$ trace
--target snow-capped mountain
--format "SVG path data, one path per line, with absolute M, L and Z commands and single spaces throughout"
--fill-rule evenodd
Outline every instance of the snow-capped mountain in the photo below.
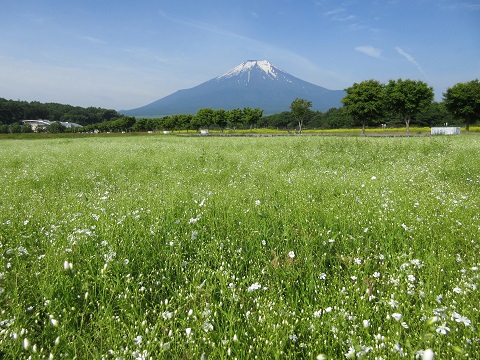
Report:
M 145 106 L 135 109 L 120 112 L 126 115 L 135 116 L 159 116 L 175 114 L 194 114 L 201 108 L 223 109 L 228 110 L 247 107 L 263 109 L 265 115 L 288 111 L 293 100 L 300 98 L 312 101 L 312 110 L 325 111 L 333 107 L 341 107 L 340 101 L 345 95 L 344 90 L 330 90 L 307 82 L 293 76 L 274 66 L 266 60 L 250 60 L 244 62 L 222 75 L 189 89 L 181 90 Z
M 264 79 L 266 75 L 269 79 L 278 79 L 278 73 L 283 74 L 284 72 L 279 69 L 274 67 L 271 63 L 266 60 L 262 60 L 258 61 L 254 60 L 249 60 L 235 67 L 225 74 L 216 78 L 218 80 L 226 79 L 234 77 L 239 77 L 246 78 L 248 83 L 253 70 L 260 74 Z

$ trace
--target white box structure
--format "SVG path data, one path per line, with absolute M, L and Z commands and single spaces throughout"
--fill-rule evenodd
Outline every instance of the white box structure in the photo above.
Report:
M 431 135 L 460 135 L 461 131 L 460 127 L 432 127 L 431 130 Z

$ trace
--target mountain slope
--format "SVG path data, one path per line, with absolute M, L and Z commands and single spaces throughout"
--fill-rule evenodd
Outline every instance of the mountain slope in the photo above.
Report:
M 346 93 L 342 90 L 330 90 L 307 82 L 293 76 L 277 68 L 265 60 L 258 61 L 250 60 L 241 64 L 224 74 L 192 88 L 178 91 L 154 102 L 139 108 L 119 112 L 131 116 L 158 116 L 176 114 L 194 114 L 201 108 L 223 109 L 228 110 L 247 107 L 264 109 L 264 114 L 271 114 L 289 110 L 291 102 L 296 98 L 302 98 L 312 102 L 312 110 L 325 111 L 333 107 L 341 107 L 340 101 Z

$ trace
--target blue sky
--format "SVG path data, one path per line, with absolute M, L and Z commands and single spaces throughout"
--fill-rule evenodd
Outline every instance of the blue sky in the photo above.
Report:
M 245 60 L 266 59 L 279 68 L 299 78 L 330 89 L 343 89 L 366 79 L 376 79 L 382 82 L 399 78 L 425 81 L 434 88 L 436 99 L 441 100 L 443 91 L 457 83 L 480 78 L 480 0 L 242 0 L 145 0 L 127 1 L 81 0 L 0 0 L 0 97 L 17 100 L 66 103 L 81 106 L 94 106 L 117 109 L 129 109 L 145 105 L 181 89 L 192 87 L 226 72 Z

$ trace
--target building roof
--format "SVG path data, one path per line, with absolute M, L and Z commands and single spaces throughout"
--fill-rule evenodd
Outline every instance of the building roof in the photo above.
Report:
M 39 127 L 45 127 L 52 124 L 55 121 L 52 121 L 44 119 L 37 119 L 35 120 L 22 120 L 23 124 L 28 124 L 32 126 Z M 67 128 L 76 127 L 80 127 L 83 125 L 75 124 L 77 123 L 65 122 L 58 122 L 61 124 L 65 127 Z

